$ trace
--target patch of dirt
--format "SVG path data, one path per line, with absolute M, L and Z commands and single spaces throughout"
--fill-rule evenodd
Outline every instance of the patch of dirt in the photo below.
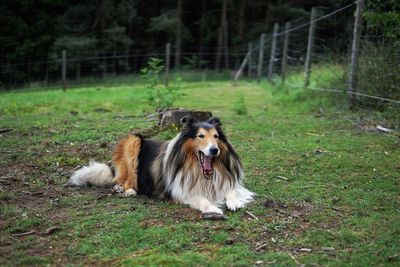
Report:
M 262 226 L 258 226 L 252 229 L 253 233 L 247 233 L 238 236 L 250 236 L 249 238 L 245 238 L 243 241 L 253 248 L 253 251 L 260 253 L 269 250 L 274 250 L 281 251 L 287 249 L 280 245 L 280 241 L 303 235 L 308 230 L 315 225 L 310 221 L 310 217 L 314 214 L 319 211 L 320 208 L 304 201 L 283 202 L 283 201 L 275 199 L 257 199 L 255 203 L 251 204 L 247 210 L 250 212 L 252 210 L 262 206 L 265 210 L 265 212 L 257 215 L 245 213 L 243 215 L 243 220 L 252 221 L 255 223 L 261 223 Z M 239 238 L 233 241 L 238 242 L 243 238 Z

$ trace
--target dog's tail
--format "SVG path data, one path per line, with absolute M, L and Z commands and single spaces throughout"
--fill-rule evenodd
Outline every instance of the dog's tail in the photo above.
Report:
M 91 161 L 88 166 L 84 166 L 73 173 L 68 182 L 67 185 L 72 186 L 85 186 L 90 185 L 105 186 L 113 184 L 113 174 L 111 169 L 108 165 L 103 163 L 99 163 L 95 161 Z

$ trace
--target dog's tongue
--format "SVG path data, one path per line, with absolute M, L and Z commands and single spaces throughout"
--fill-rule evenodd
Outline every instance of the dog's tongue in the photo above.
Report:
M 212 157 L 206 156 L 204 156 L 204 161 L 203 165 L 204 171 L 206 174 L 211 175 L 212 173 Z

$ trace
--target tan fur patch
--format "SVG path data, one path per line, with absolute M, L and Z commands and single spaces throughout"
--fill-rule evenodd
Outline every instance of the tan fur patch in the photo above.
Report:
M 137 170 L 139 162 L 138 159 L 140 151 L 141 145 L 141 140 L 138 136 L 134 135 L 129 135 L 128 137 L 120 141 L 113 153 L 113 160 L 116 170 L 116 177 L 114 180 L 114 182 L 124 187 L 125 190 L 132 189 L 138 192 L 138 179 Z
M 193 142 L 192 146 L 194 153 L 196 153 L 200 150 L 206 148 L 210 143 L 216 146 L 218 146 L 218 134 L 215 128 L 212 128 L 207 130 L 203 128 L 199 128 L 195 139 L 191 142 Z M 204 136 L 201 139 L 200 136 Z
M 193 189 L 196 184 L 198 183 L 198 179 L 204 178 L 200 170 L 196 165 L 199 164 L 198 153 L 200 150 L 204 150 L 209 144 L 213 144 L 217 147 L 219 147 L 219 138 L 217 130 L 214 128 L 209 129 L 199 128 L 194 139 L 190 139 L 186 140 L 182 147 L 184 152 L 187 156 L 182 170 L 183 175 L 181 181 L 181 187 L 185 183 L 189 172 L 197 171 L 198 173 L 190 176 L 192 180 L 188 181 L 190 185 L 189 190 Z M 226 150 L 227 150 L 226 146 L 224 145 Z

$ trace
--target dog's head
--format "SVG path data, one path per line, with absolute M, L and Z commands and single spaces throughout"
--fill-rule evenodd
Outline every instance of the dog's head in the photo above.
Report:
M 203 174 L 206 179 L 210 179 L 213 175 L 213 162 L 221 155 L 221 137 L 225 138 L 221 129 L 221 123 L 219 119 L 215 117 L 203 122 L 200 122 L 191 117 L 183 117 L 181 121 L 183 126 L 181 132 L 182 136 L 186 136 L 183 147 L 186 153 L 190 153 L 195 155 L 202 169 Z

